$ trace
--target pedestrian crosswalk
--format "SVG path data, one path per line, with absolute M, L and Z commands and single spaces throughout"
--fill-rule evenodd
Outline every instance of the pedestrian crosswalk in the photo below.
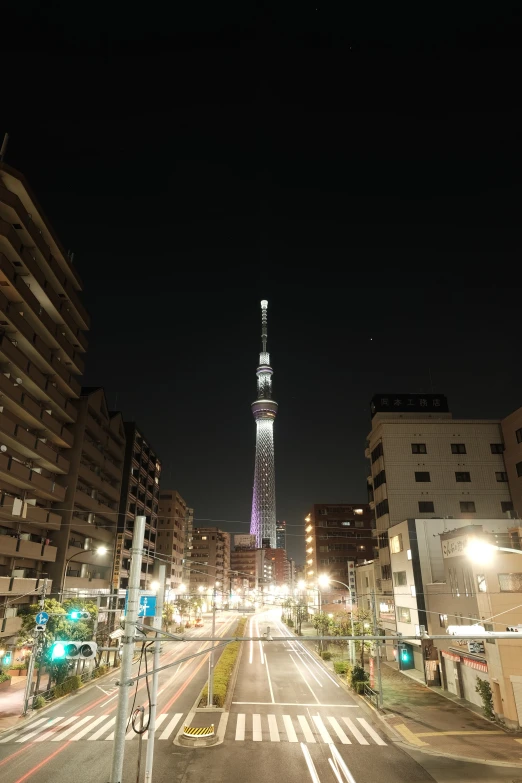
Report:
M 374 745 L 385 746 L 386 742 L 364 718 L 358 718 L 354 721 L 347 717 L 316 715 L 261 714 L 257 713 L 251 714 L 238 713 L 234 725 L 233 714 L 228 724 L 227 738 L 240 742 L 248 741 L 259 742 L 281 742 L 313 744 Z
M 328 716 L 310 713 L 306 714 L 231 714 L 226 726 L 226 741 L 253 742 L 324 744 L 360 745 L 365 746 L 386 745 L 385 741 L 364 718 L 353 719 L 340 716 Z M 16 744 L 70 741 L 114 741 L 115 713 L 99 715 L 77 715 L 66 717 L 40 718 L 24 728 L 0 735 L 0 745 L 10 743 Z M 157 715 L 155 736 L 158 741 L 172 741 L 184 724 L 181 719 L 189 717 L 182 713 L 164 713 Z M 126 742 L 135 741 L 138 735 L 130 727 L 125 738 Z M 149 739 L 147 730 L 142 737 L 145 741 Z M 145 726 L 149 718 L 147 713 L 144 718 Z

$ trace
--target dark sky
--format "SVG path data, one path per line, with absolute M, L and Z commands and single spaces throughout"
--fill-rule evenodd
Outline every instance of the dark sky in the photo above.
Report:
M 274 369 L 274 395 L 280 406 L 275 432 L 278 518 L 288 520 L 290 553 L 302 561 L 301 521 L 312 502 L 365 501 L 365 437 L 369 429 L 369 400 L 375 391 L 445 392 L 455 417 L 502 417 L 522 404 L 520 249 L 521 182 L 519 89 L 521 10 L 479 5 L 452 13 L 354 8 L 332 3 L 205 5 L 142 6 L 134 17 L 128 4 L 9 3 L 4 21 L 11 64 L 3 69 L 0 130 L 11 134 L 6 161 L 25 173 L 83 277 L 92 326 L 85 384 L 105 386 L 109 402 L 137 421 L 164 462 L 163 487 L 175 486 L 195 509 L 196 520 L 213 519 L 232 532 L 249 532 L 255 429 L 249 406 L 254 398 L 261 298 L 269 299 L 269 343 Z

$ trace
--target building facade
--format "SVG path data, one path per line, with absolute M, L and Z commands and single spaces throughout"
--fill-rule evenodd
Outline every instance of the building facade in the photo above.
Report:
M 501 422 L 504 445 L 504 455 L 505 469 L 507 473 L 511 497 L 513 504 L 513 517 L 520 518 L 522 515 L 522 407 L 520 407 Z
M 286 550 L 286 521 L 277 522 L 276 529 L 276 549 L 282 549 Z
M 73 403 L 80 395 L 87 341 L 84 333 L 89 327 L 89 317 L 81 301 L 81 280 L 24 177 L 5 163 L 0 162 L 0 482 L 0 636 L 7 640 L 18 632 L 22 623 L 17 611 L 25 604 L 33 602 L 58 555 L 54 537 L 62 523 L 62 516 L 53 509 L 63 508 L 70 465 L 70 451 L 74 443 L 73 427 L 78 415 Z
M 391 526 L 410 518 L 498 519 L 511 513 L 513 507 L 504 463 L 502 431 L 499 421 L 453 420 L 444 395 L 380 394 L 372 399 L 372 428 L 368 438 L 367 456 L 370 460 L 372 504 L 376 519 L 375 540 L 381 574 L 378 586 L 384 596 L 393 597 L 392 572 L 388 530 Z M 396 631 L 395 613 L 391 612 L 383 624 L 386 631 Z
M 273 426 L 277 413 L 278 405 L 272 398 L 272 368 L 270 364 L 270 355 L 267 350 L 267 301 L 261 301 L 262 320 L 262 350 L 259 356 L 259 365 L 256 372 L 258 393 L 257 400 L 251 405 L 256 424 L 256 448 L 251 522 L 250 533 L 256 536 L 257 547 L 276 547 L 276 512 Z
M 333 580 L 338 580 L 349 585 L 349 564 L 372 559 L 374 543 L 372 536 L 374 521 L 373 513 L 368 503 L 358 504 L 315 504 L 305 519 L 305 579 L 311 581 L 322 575 L 328 575 Z M 344 589 L 339 585 L 333 583 L 331 589 Z
M 75 404 L 78 416 L 74 428 L 74 444 L 70 452 L 70 472 L 68 476 L 61 527 L 53 536 L 58 548 L 58 554 L 55 562 L 49 569 L 55 588 L 66 596 L 78 595 L 83 592 L 105 594 L 110 593 L 125 448 L 125 435 L 121 413 L 109 413 L 104 390 L 99 387 L 82 389 L 80 398 Z
M 274 583 L 277 587 L 281 587 L 287 583 L 288 573 L 288 561 L 285 549 L 274 548 L 276 549 L 265 548 L 265 559 L 272 565 L 271 576 Z
M 210 591 L 217 585 L 223 596 L 228 595 L 230 579 L 230 534 L 215 527 L 195 527 L 193 531 L 193 540 L 191 554 L 190 593 L 197 593 L 201 586 L 204 592 Z
M 458 627 L 477 624 L 487 631 L 505 631 L 509 628 L 522 628 L 522 555 L 497 551 L 489 562 L 476 563 L 466 555 L 466 547 L 470 538 L 503 544 L 507 536 L 495 536 L 485 531 L 491 526 L 486 523 L 462 528 L 441 535 L 443 573 L 441 581 L 426 586 L 427 600 L 428 633 L 441 634 L 453 626 L 456 631 L 445 640 L 437 640 L 438 656 L 443 687 L 455 695 L 482 708 L 482 701 L 475 689 L 478 677 L 489 682 L 491 687 L 495 716 L 510 728 L 517 729 L 522 726 L 522 663 L 520 641 L 516 639 L 487 639 L 459 638 Z M 521 528 L 509 530 L 510 538 L 520 539 Z
M 185 527 L 184 546 L 182 580 L 185 585 L 190 584 L 190 571 L 191 555 L 193 540 L 193 530 L 194 510 L 191 508 L 187 508 L 185 516 Z
M 146 520 L 140 589 L 149 589 L 154 577 L 154 567 L 157 538 L 157 521 L 159 506 L 159 493 L 161 473 L 161 464 L 156 454 L 134 422 L 124 422 L 126 445 L 118 523 L 118 535 L 117 548 L 121 548 L 121 560 L 114 564 L 113 585 L 114 590 L 127 589 L 130 563 L 130 552 L 136 516 L 145 516 Z
M 186 540 L 188 516 L 192 517 L 192 509 L 188 509 L 186 502 L 176 490 L 161 490 L 159 497 L 158 522 L 156 549 L 159 558 L 158 563 L 168 560 L 166 574 L 166 587 L 176 592 L 183 583 L 184 575 L 184 567 L 188 572 L 188 565 L 185 560 L 185 553 L 191 551 L 186 546 Z
M 259 590 L 259 581 L 263 579 L 264 573 L 264 550 L 250 547 L 240 547 L 236 546 L 230 555 L 230 570 L 231 580 L 234 586 L 233 589 L 237 590 L 247 588 L 256 592 Z

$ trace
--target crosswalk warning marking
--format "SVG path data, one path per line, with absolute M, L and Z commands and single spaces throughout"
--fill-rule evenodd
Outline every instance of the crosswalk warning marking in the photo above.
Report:
M 51 741 L 59 741 L 63 739 L 73 733 L 81 726 L 89 721 L 92 721 L 94 716 L 90 715 L 85 717 L 78 721 L 72 726 L 68 728 L 63 733 L 61 730 L 57 736 L 52 737 Z
M 59 725 L 54 726 L 53 728 L 45 732 L 39 736 L 33 741 L 37 742 L 43 742 L 56 735 L 56 732 L 60 731 L 68 725 L 76 720 L 76 716 L 72 716 L 65 720 Z
M 329 722 L 340 740 L 342 744 L 351 744 L 351 740 L 347 736 L 336 719 L 332 717 L 328 717 Z
M 297 735 L 294 728 L 291 717 L 288 715 L 283 715 L 283 720 L 285 727 L 285 729 L 289 742 L 293 742 L 297 743 L 298 741 Z
M 214 724 L 209 725 L 211 726 L 200 727 L 184 726 L 183 731 L 183 735 L 187 737 L 203 737 L 214 736 Z
M 360 744 L 364 745 L 368 745 L 370 744 L 355 725 L 349 718 L 343 717 L 343 720 L 346 724 L 351 733 L 352 733 Z
M 93 723 L 84 728 L 79 732 L 70 738 L 72 742 L 73 741 L 77 741 L 82 738 L 86 734 L 93 729 L 103 721 L 105 721 L 108 717 L 108 715 L 102 715 L 96 719 Z
M 301 715 L 297 715 L 300 724 L 302 732 L 303 732 L 306 742 L 315 743 L 316 741 L 315 737 L 313 733 L 310 728 L 305 716 Z
M 177 725 L 182 718 L 184 713 L 177 713 L 171 720 L 161 734 L 159 738 L 160 740 L 164 740 L 168 739 L 171 733 Z

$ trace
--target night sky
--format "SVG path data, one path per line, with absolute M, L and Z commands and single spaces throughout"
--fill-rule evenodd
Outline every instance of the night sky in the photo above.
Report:
M 197 524 L 212 520 L 231 532 L 249 532 L 256 427 L 249 406 L 256 396 L 255 372 L 260 344 L 260 298 L 269 299 L 269 344 L 274 372 L 274 396 L 280 405 L 275 434 L 278 518 L 287 520 L 289 553 L 302 562 L 302 519 L 313 502 L 366 501 L 364 446 L 370 426 L 369 400 L 376 391 L 444 392 L 456 417 L 503 417 L 522 404 L 520 250 L 521 172 L 517 74 L 520 68 L 521 11 L 474 6 L 473 17 L 454 9 L 451 18 L 386 11 L 339 10 L 333 3 L 243 4 L 224 8 L 173 4 L 170 17 L 158 6 L 142 6 L 135 18 L 126 4 L 52 4 L 8 2 L 3 34 L 4 56 L 0 127 L 11 134 L 6 161 L 25 173 L 65 246 L 74 251 L 92 321 L 85 385 L 104 385 L 110 405 L 138 423 L 163 461 L 163 488 L 176 488 L 195 509 Z

